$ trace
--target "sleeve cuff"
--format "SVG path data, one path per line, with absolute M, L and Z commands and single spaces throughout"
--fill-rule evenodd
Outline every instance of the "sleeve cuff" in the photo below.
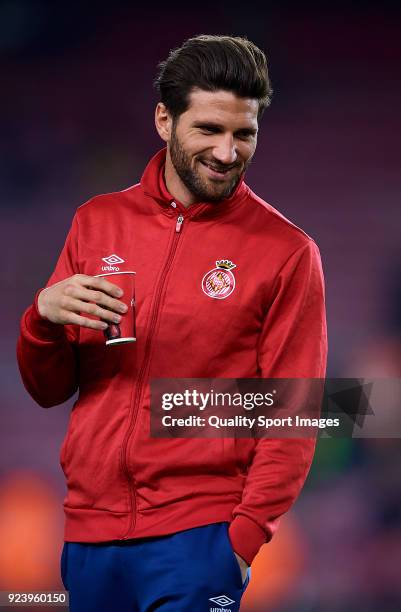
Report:
M 262 528 L 250 519 L 243 515 L 237 515 L 230 524 L 229 529 L 229 536 L 234 551 L 239 555 L 250 565 L 261 547 L 266 541 L 266 534 Z
M 27 311 L 25 318 L 25 324 L 27 328 L 32 335 L 41 339 L 50 340 L 54 340 L 64 336 L 64 326 L 60 324 L 54 323 L 42 317 L 39 312 L 38 307 L 38 297 L 42 289 L 39 289 L 35 295 L 33 306 Z

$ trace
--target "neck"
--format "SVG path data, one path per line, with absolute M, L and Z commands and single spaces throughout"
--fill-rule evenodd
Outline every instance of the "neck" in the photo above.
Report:
M 167 189 L 172 196 L 180 202 L 183 206 L 187 208 L 196 202 L 196 198 L 185 186 L 176 172 L 171 160 L 169 148 L 167 148 L 165 167 L 165 172 L 164 176 Z

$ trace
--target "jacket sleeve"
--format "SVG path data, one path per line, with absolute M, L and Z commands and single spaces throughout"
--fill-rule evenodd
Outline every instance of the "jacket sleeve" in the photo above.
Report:
M 36 292 L 34 302 L 23 314 L 20 325 L 20 333 L 17 344 L 17 358 L 22 380 L 28 392 L 37 403 L 43 407 L 50 407 L 64 402 L 74 394 L 78 387 L 77 347 L 79 336 L 79 326 L 55 324 L 40 316 L 37 306 L 37 301 L 41 289 Z M 46 287 L 54 284 L 79 272 L 77 252 L 78 236 L 78 222 L 75 216 L 63 249 L 59 257 L 55 270 L 47 282 Z
M 326 369 L 327 343 L 323 275 L 318 247 L 310 240 L 290 257 L 279 273 L 272 300 L 263 324 L 258 351 L 259 366 L 262 378 L 324 378 Z M 246 478 L 241 503 L 234 508 L 229 534 L 234 550 L 250 564 L 262 544 L 270 540 L 278 526 L 279 519 L 292 505 L 300 492 L 311 466 L 315 447 L 315 439 L 301 438 L 263 439 L 258 439 L 254 456 Z

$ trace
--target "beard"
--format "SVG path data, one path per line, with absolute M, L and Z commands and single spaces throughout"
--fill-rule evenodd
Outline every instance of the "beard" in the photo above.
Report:
M 175 170 L 185 187 L 190 191 L 197 201 L 203 201 L 218 202 L 231 195 L 240 181 L 243 174 L 251 162 L 251 157 L 246 163 L 237 165 L 238 171 L 234 173 L 231 179 L 214 181 L 203 176 L 191 167 L 191 158 L 186 152 L 184 148 L 181 144 L 176 134 L 175 126 L 173 123 L 169 149 L 171 160 Z M 207 163 L 211 163 L 215 168 L 224 169 L 220 164 L 208 159 L 204 159 Z M 199 158 L 196 163 L 200 164 L 203 158 Z

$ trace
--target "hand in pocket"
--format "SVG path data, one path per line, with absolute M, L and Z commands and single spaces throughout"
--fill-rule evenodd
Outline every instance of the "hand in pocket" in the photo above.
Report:
M 235 556 L 238 562 L 241 572 L 242 578 L 242 582 L 244 583 L 246 579 L 249 566 L 248 565 L 242 557 L 241 557 L 234 551 Z

